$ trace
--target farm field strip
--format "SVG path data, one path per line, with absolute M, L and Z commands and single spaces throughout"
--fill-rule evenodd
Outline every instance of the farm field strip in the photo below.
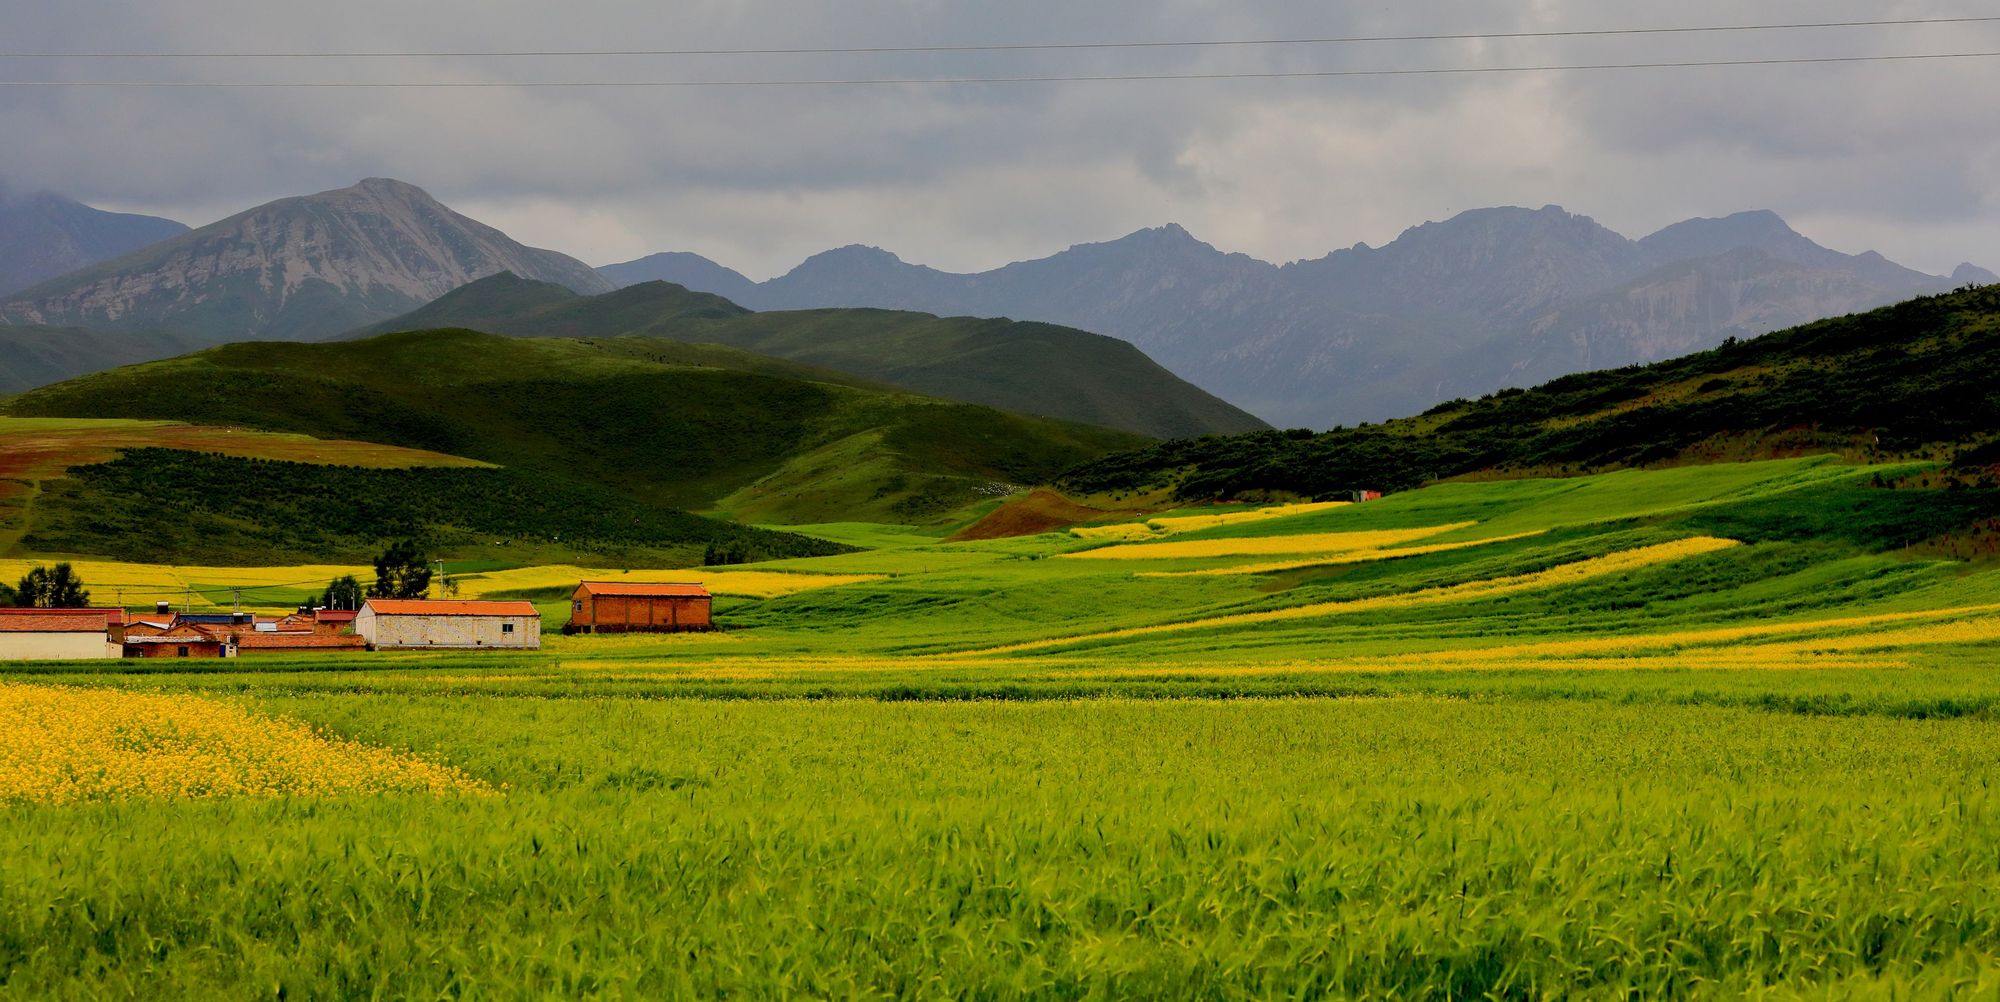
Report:
M 1125 560 L 1226 557 L 1294 554 L 1338 554 L 1370 551 L 1470 527 L 1476 523 L 1470 521 L 1422 528 L 1173 541 L 1125 543 L 1060 554 L 1065 559 Z
M 1224 526 L 1238 525 L 1310 514 L 1348 506 L 1350 502 L 1311 502 L 1266 507 L 1250 511 L 1155 517 L 1141 522 L 1123 523 L 1101 526 L 1083 526 L 1067 530 L 1076 538 L 1094 541 L 1144 539 L 1199 531 Z
M 571 586 L 583 581 L 621 581 L 701 584 L 717 594 L 757 598 L 772 598 L 815 589 L 879 580 L 880 574 L 847 574 L 747 569 L 731 570 L 708 567 L 676 569 L 642 570 L 587 568 L 568 565 L 545 565 L 515 569 L 469 573 L 455 576 L 463 598 L 479 598 L 497 593 Z
M 290 607 L 303 592 L 322 589 L 329 580 L 351 574 L 364 581 L 373 580 L 373 568 L 366 566 L 319 564 L 259 567 L 226 567 L 147 564 L 82 558 L 69 561 L 89 588 L 94 602 L 105 606 L 121 600 L 130 607 L 148 606 L 155 601 L 170 601 L 177 609 L 186 598 L 197 609 L 223 608 L 230 604 L 229 588 L 244 588 L 246 605 L 262 608 Z M 0 580 L 12 582 L 46 559 L 0 559 Z M 255 594 L 261 590 L 284 592 L 282 598 Z
M 1286 608 L 1234 614 L 1004 645 L 963 652 L 969 655 L 993 655 L 1176 632 L 1324 617 L 1363 611 L 1475 600 L 1565 585 L 1740 546 L 1736 540 L 1701 536 L 1636 548 L 1529 573 L 1371 598 L 1318 603 Z
M 1193 570 L 1139 572 L 1136 576 L 1156 578 L 1235 576 L 1263 574 L 1328 566 L 1337 566 L 1440 553 L 1531 538 L 1545 534 L 1545 529 L 1514 534 L 1443 543 L 1330 552 L 1326 554 L 1297 560 L 1269 562 Z
M 320 439 L 305 435 L 155 421 L 111 419 L 56 419 L 0 417 L 0 479 L 49 479 L 59 477 L 69 467 L 107 462 L 124 449 L 160 448 L 303 463 L 388 469 L 420 467 L 488 467 L 492 464 L 431 451 L 347 440 Z
M 254 714 L 230 702 L 184 694 L 157 694 L 0 682 L 0 802 L 63 803 L 121 797 L 192 798 L 235 796 L 310 797 L 411 791 L 436 795 L 494 793 L 491 787 L 450 766 L 319 733 L 303 723 Z

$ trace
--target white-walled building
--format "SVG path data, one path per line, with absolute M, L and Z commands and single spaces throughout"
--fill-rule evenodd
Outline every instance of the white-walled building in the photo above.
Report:
M 122 646 L 112 634 L 114 624 L 121 633 L 125 620 L 122 610 L 25 608 L 21 609 L 0 609 L 0 660 L 67 660 L 116 658 L 122 655 Z
M 541 616 L 532 603 L 525 601 L 477 601 L 368 599 L 354 619 L 354 631 L 376 649 L 539 649 Z

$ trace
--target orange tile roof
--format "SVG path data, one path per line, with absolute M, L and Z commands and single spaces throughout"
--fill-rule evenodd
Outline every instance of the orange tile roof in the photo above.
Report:
M 530 602 L 523 600 L 412 600 L 368 599 L 363 609 L 371 609 L 379 615 L 484 616 L 540 616 L 539 610 Z
M 326 623 L 337 622 L 351 622 L 359 613 L 355 610 L 317 609 L 312 616 L 318 622 Z
M 78 610 L 17 609 L 0 616 L 0 632 L 10 633 L 107 632 L 108 620 L 105 610 L 82 609 Z
M 642 583 L 598 582 L 585 581 L 579 586 L 587 594 L 634 597 L 711 597 L 709 590 L 699 584 L 673 583 Z

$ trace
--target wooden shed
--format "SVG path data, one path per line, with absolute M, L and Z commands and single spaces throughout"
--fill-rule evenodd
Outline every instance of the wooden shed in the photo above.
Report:
M 354 631 L 376 649 L 441 648 L 478 649 L 539 649 L 541 613 L 528 601 L 404 600 L 368 599 L 354 620 Z
M 582 633 L 707 631 L 713 628 L 711 593 L 700 584 L 597 582 L 581 582 L 572 597 L 572 616 L 564 632 Z

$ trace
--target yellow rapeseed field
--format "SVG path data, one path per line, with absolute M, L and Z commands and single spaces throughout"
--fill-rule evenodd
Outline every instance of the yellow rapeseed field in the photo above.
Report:
M 1163 517 L 1140 522 L 1077 528 L 1069 530 L 1074 537 L 1092 541 L 1121 540 L 1141 540 L 1217 527 L 1300 515 L 1347 506 L 1350 502 L 1316 502 L 1272 506 L 1246 511 L 1199 515 Z
M 335 578 L 351 574 L 365 584 L 374 578 L 371 567 L 318 564 L 257 567 L 226 567 L 163 565 L 87 559 L 70 561 L 97 604 L 140 607 L 164 600 L 200 611 L 229 607 L 233 598 L 228 588 L 258 589 L 279 588 L 316 591 Z M 850 574 L 814 574 L 709 568 L 638 571 L 551 565 L 452 576 L 460 586 L 457 598 L 480 598 L 496 592 L 573 585 L 583 580 L 632 580 L 701 583 L 717 594 L 762 598 L 879 579 L 880 575 Z M 0 582 L 13 582 L 46 559 L 0 559 Z M 253 593 L 245 595 L 245 604 L 253 608 L 274 609 L 283 606 Z
M 1138 577 L 1173 577 L 1250 575 L 1313 567 L 1361 563 L 1443 552 L 1535 537 L 1543 534 L 1546 530 L 1535 531 L 1464 541 L 1387 549 L 1370 549 L 1354 551 L 1336 551 L 1307 558 L 1187 571 L 1139 572 Z
M 160 600 L 170 601 L 178 608 L 185 598 L 194 609 L 214 609 L 228 604 L 232 596 L 214 589 L 233 587 L 317 590 L 334 578 L 352 574 L 364 582 L 374 579 L 371 567 L 317 564 L 258 567 L 219 567 L 162 565 L 86 559 L 70 561 L 90 592 L 94 604 L 109 605 L 121 602 L 128 607 L 144 606 Z M 37 565 L 51 563 L 46 559 L 0 559 L 0 581 L 13 582 Z M 209 594 L 190 590 L 209 589 Z
M 55 803 L 126 797 L 324 796 L 394 792 L 489 795 L 493 788 L 453 767 L 319 733 L 296 721 L 260 716 L 226 702 L 184 694 L 146 694 L 103 689 L 0 683 L 0 801 Z
M 1130 541 L 1156 538 L 1160 534 L 1144 523 L 1121 523 L 1111 525 L 1078 527 L 1070 529 L 1070 534 L 1076 538 L 1094 542 L 1109 541 Z
M 1421 528 L 1195 540 L 1132 543 L 1062 554 L 1066 559 L 1166 559 L 1301 554 L 1335 554 L 1368 551 L 1472 526 L 1472 521 Z
M 1365 599 L 1320 603 L 1265 611 L 1231 614 L 1194 620 L 1049 639 L 965 652 L 974 655 L 992 655 L 1172 632 L 1321 617 L 1362 611 L 1472 600 L 1565 585 L 1738 546 L 1739 541 L 1699 535 L 1669 543 L 1646 546 L 1524 574 Z

